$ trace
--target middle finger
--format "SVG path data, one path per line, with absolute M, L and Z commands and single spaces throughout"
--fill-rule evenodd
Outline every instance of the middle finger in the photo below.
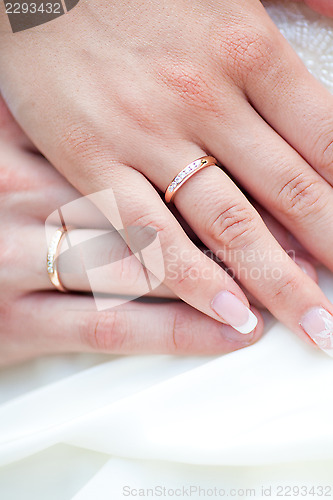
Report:
M 333 320 L 333 307 L 315 282 L 306 276 L 289 256 L 285 252 L 269 232 L 259 215 L 242 193 L 227 175 L 217 167 L 211 166 L 197 173 L 183 185 L 174 198 L 175 205 L 184 218 L 207 246 L 226 263 L 236 278 L 263 304 L 278 318 L 304 339 L 304 331 L 314 340 L 318 341 L 318 336 L 322 331 L 322 309 Z M 168 150 L 155 161 L 162 166 L 150 179 L 164 191 L 174 175 L 186 166 L 186 162 L 177 169 L 174 159 Z M 220 306 L 218 298 L 212 305 L 217 313 Z M 313 314 L 318 322 L 313 330 Z M 311 315 L 311 326 L 306 320 Z M 207 148 L 210 154 L 214 154 L 212 150 Z M 172 172 L 168 174 L 167 165 Z
M 326 266 L 333 269 L 333 262 L 331 249 L 333 244 L 333 232 L 328 231 L 333 217 L 333 191 L 330 185 L 282 138 L 263 120 L 249 104 L 245 102 L 237 116 L 233 118 L 233 124 L 228 133 L 228 137 L 222 133 L 216 122 L 204 132 L 204 139 L 210 149 L 223 163 L 242 186 L 286 227 L 291 231 L 307 250 Z

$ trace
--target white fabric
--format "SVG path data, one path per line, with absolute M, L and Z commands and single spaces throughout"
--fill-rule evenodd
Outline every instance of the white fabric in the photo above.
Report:
M 177 488 L 185 487 L 185 492 L 177 498 L 223 498 L 217 495 L 209 495 L 209 488 L 223 488 L 228 495 L 237 498 L 279 498 L 277 486 L 332 486 L 330 497 L 333 493 L 333 360 L 303 343 L 283 326 L 270 320 L 265 337 L 254 346 L 220 357 L 184 357 L 162 356 L 127 357 L 85 355 L 71 355 L 45 358 L 3 371 L 0 375 L 0 500 L 116 500 L 126 498 L 124 488 L 153 488 L 157 486 L 173 489 L 164 495 L 146 493 L 146 498 L 176 498 Z M 320 17 L 301 5 L 275 3 L 268 5 L 269 12 L 281 30 L 304 59 L 313 73 L 333 91 L 333 22 Z M 332 301 L 333 297 L 332 274 L 321 270 L 321 285 Z M 256 493 L 237 491 L 234 496 L 230 488 L 254 489 Z M 202 491 L 186 495 L 187 487 L 201 487 Z M 301 498 L 317 498 L 309 492 Z

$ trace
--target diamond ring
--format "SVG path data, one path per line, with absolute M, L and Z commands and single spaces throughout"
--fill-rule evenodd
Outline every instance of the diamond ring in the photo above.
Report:
M 65 237 L 67 237 L 68 233 L 71 228 L 64 226 L 58 229 L 57 229 L 52 238 L 49 245 L 47 255 L 47 271 L 51 282 L 55 287 L 58 291 L 65 292 L 67 291 L 61 282 L 58 271 L 58 258 L 60 253 L 61 245 Z
M 202 169 L 214 165 L 218 165 L 217 161 L 214 157 L 210 156 L 204 156 L 194 161 L 188 165 L 182 170 L 177 174 L 168 186 L 165 192 L 165 201 L 168 203 L 172 201 L 175 195 L 178 190 L 189 178 Z

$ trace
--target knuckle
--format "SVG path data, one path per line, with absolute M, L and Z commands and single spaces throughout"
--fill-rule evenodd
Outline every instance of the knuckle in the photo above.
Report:
M 93 159 L 96 155 L 96 154 L 102 151 L 98 138 L 101 135 L 93 132 L 90 127 L 85 124 L 80 125 L 74 124 L 65 126 L 62 131 L 62 135 L 58 139 L 58 143 L 64 155 L 68 161 L 87 160 Z
M 185 63 L 181 65 L 173 65 L 168 67 L 160 66 L 157 71 L 158 77 L 171 93 L 182 100 L 186 106 L 195 106 L 196 109 L 215 112 L 217 103 L 217 93 L 214 88 L 214 79 L 206 78 L 206 72 L 199 66 Z
M 177 276 L 173 279 L 174 283 L 173 287 L 177 294 L 181 297 L 185 294 L 190 295 L 196 292 L 198 287 L 198 282 L 200 270 L 200 265 L 196 260 L 195 262 L 191 260 L 190 262 L 182 262 L 178 267 L 177 272 Z
M 276 201 L 279 210 L 285 212 L 294 217 L 303 217 L 312 212 L 318 206 L 322 197 L 321 182 L 311 178 L 302 173 L 298 173 L 286 181 L 277 194 Z
M 168 335 L 170 345 L 168 350 L 172 352 L 181 353 L 185 353 L 189 352 L 193 349 L 194 345 L 194 336 L 195 324 L 188 315 L 186 315 L 184 311 L 176 310 L 172 315 L 170 322 L 170 326 L 171 334 Z
M 118 310 L 100 312 L 92 314 L 89 318 L 85 318 L 81 326 L 80 335 L 82 343 L 90 349 L 105 352 L 112 352 L 116 353 L 121 352 L 128 339 L 128 335 L 125 312 Z
M 139 216 L 129 216 L 128 220 L 128 224 L 123 234 L 124 240 L 129 250 L 124 250 L 124 257 L 121 261 L 119 267 L 120 274 L 133 288 L 138 290 L 143 293 L 147 284 L 152 280 L 156 284 L 159 279 L 164 279 L 164 259 L 168 248 L 172 247 L 174 240 L 174 235 L 171 223 L 163 218 L 157 211 L 153 212 L 144 209 L 143 213 Z
M 168 233 L 169 226 L 166 221 L 162 222 L 161 220 L 160 214 L 157 212 L 148 211 L 148 208 L 147 211 L 143 211 L 139 216 L 135 216 L 131 218 L 128 226 L 138 230 L 141 229 L 151 228 L 151 229 L 164 236 Z M 144 235 L 144 233 L 139 233 L 138 231 L 137 236 L 138 242 Z
M 288 278 L 284 277 L 272 283 L 274 285 L 270 288 L 271 292 L 270 291 L 271 295 L 270 299 L 273 304 L 278 303 L 284 303 L 292 297 L 299 288 L 300 284 L 299 285 L 299 280 L 295 277 L 290 277 Z
M 231 68 L 232 72 L 238 74 L 243 81 L 245 75 L 249 73 L 262 71 L 272 65 L 272 60 L 276 61 L 280 58 L 277 38 L 273 32 L 269 29 L 264 27 L 257 29 L 251 28 L 247 26 L 242 28 L 238 26 L 228 37 L 223 36 L 223 45 L 222 50 L 224 59 L 226 62 L 226 68 Z
M 316 149 L 318 150 L 316 163 L 319 165 L 323 173 L 329 174 L 333 174 L 333 143 L 332 132 L 326 135 L 324 134 L 321 135 L 320 144 Z
M 127 244 L 122 240 L 117 240 L 111 247 L 108 252 L 108 263 L 117 263 L 117 267 L 113 266 L 112 273 L 116 273 L 115 279 L 120 282 L 125 281 L 127 282 L 131 275 L 133 269 L 132 262 L 132 257 L 133 255 Z
M 142 264 L 134 254 L 133 255 L 127 247 L 123 256 L 119 262 L 118 274 L 117 278 L 120 283 L 124 283 L 128 289 L 128 291 L 140 293 L 140 289 L 142 289 L 142 282 L 145 276 Z
M 210 225 L 211 235 L 215 241 L 227 248 L 232 249 L 242 248 L 252 242 L 258 229 L 258 224 L 256 214 L 248 208 L 237 204 L 235 204 L 219 211 L 217 216 Z
M 144 209 L 139 216 L 128 217 L 128 223 L 127 228 L 132 229 L 130 236 L 125 235 L 124 239 L 133 252 L 135 247 L 142 249 L 153 241 L 158 240 L 163 248 L 166 248 L 174 242 L 174 235 L 170 223 L 157 211 L 154 212 Z M 137 209 L 136 205 L 134 208 Z

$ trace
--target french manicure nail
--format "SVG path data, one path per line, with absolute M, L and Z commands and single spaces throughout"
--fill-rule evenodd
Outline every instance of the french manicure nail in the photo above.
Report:
M 227 323 L 240 333 L 247 334 L 254 330 L 258 322 L 257 318 L 248 307 L 245 306 L 242 301 L 238 299 L 235 295 L 228 291 L 221 291 L 216 295 L 211 304 L 212 309 Z
M 314 307 L 307 312 L 304 316 L 300 323 L 300 324 L 305 331 L 319 347 L 329 355 L 333 357 L 333 316 L 325 309 L 321 307 Z

